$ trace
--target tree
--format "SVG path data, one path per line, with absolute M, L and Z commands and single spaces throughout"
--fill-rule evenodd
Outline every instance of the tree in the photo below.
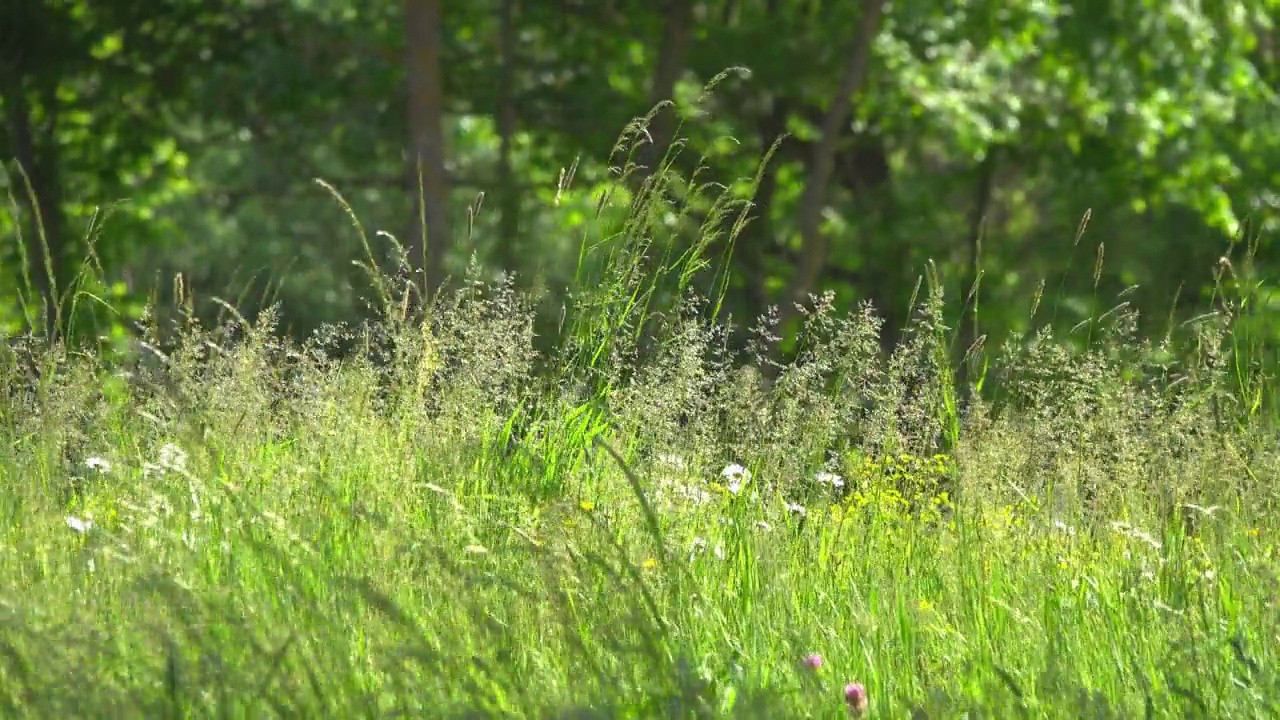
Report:
M 415 188 L 413 222 L 407 246 L 411 262 L 424 271 L 424 296 L 431 297 L 444 281 L 445 258 L 451 244 L 443 126 L 444 102 L 440 55 L 442 41 L 440 0 L 406 0 L 407 81 L 409 101 L 411 187 Z
M 515 88 L 517 64 L 517 29 L 516 24 L 517 0 L 500 0 L 500 13 L 498 46 L 500 67 L 495 108 L 496 127 L 500 142 L 497 181 L 500 219 L 498 233 L 499 257 L 504 269 L 510 272 L 517 270 L 519 264 L 521 196 L 513 162 L 513 145 L 518 127 L 518 112 L 515 101 Z
M 884 0 L 863 0 L 856 33 L 850 45 L 841 81 L 823 119 L 818 140 L 809 163 L 797 219 L 801 245 L 800 261 L 787 293 L 788 298 L 782 309 L 783 322 L 794 316 L 796 303 L 805 303 L 813 290 L 827 261 L 827 241 L 820 229 L 821 214 L 826 201 L 826 191 L 835 167 L 836 146 L 846 129 L 853 103 L 865 80 L 873 43 L 879 32 L 884 11 Z
M 67 275 L 82 250 L 77 223 L 96 206 L 126 197 L 99 245 L 107 268 L 182 270 L 196 289 L 263 303 L 281 296 L 296 331 L 359 313 L 363 281 L 350 264 L 362 254 L 338 205 L 310 181 L 318 176 L 338 187 L 367 228 L 404 230 L 411 261 L 429 290 L 444 276 L 444 251 L 456 253 L 456 211 L 482 191 L 498 197 L 468 222 L 468 252 L 552 289 L 546 304 L 558 309 L 573 278 L 579 240 L 595 221 L 599 190 L 610 182 L 610 151 L 621 128 L 662 100 L 687 97 L 727 67 L 746 66 L 752 77 L 719 84 L 701 113 L 682 112 L 676 173 L 729 183 L 728 193 L 754 192 L 754 218 L 736 244 L 728 311 L 751 322 L 773 304 L 789 315 L 809 293 L 835 289 L 840 308 L 869 298 L 886 321 L 885 345 L 892 344 L 923 261 L 935 260 L 954 300 L 983 275 L 982 334 L 1026 328 L 1028 299 L 1043 278 L 1059 289 L 1062 323 L 1083 321 L 1128 284 L 1144 284 L 1135 301 L 1164 303 L 1182 282 L 1198 288 L 1244 218 L 1273 225 L 1280 142 L 1273 0 L 1191 9 L 1145 0 L 1136 4 L 909 0 L 888 6 L 820 0 L 699 0 L 524 3 L 513 0 L 388 4 L 167 0 L 143 10 L 136 3 L 51 0 L 15 5 L 25 31 L 0 47 L 5 68 L 0 133 L 5 157 L 38 169 L 39 206 L 55 206 L 55 277 Z M 681 205 L 676 213 L 656 213 L 655 251 L 683 250 L 707 209 L 690 204 L 686 185 L 675 181 L 661 193 Z M 652 169 L 668 147 L 676 112 L 658 114 L 638 161 Z M 1091 234 L 1076 246 L 1074 231 L 1084 210 L 1092 210 Z M 559 191 L 561 169 L 575 168 L 574 190 Z M 1107 263 L 1095 284 L 1092 258 L 1102 251 Z M 782 140 L 756 182 L 757 162 Z M 1280 266 L 1263 251 L 1263 268 Z
M 121 1 L 52 0 L 31 2 L 7 2 L 0 13 L 6 20 L 0 35 L 0 100 L 4 121 L 0 131 L 0 152 L 15 170 L 9 173 L 10 188 L 25 206 L 26 214 L 15 227 L 25 239 L 27 264 L 17 274 L 29 277 L 43 307 L 42 318 L 28 314 L 24 321 L 32 329 L 55 337 L 65 330 L 65 299 L 86 245 L 67 218 L 69 208 L 84 218 L 86 208 L 115 206 L 114 223 L 136 243 L 154 241 L 155 224 L 147 221 L 147 197 L 162 190 L 166 176 L 185 161 L 176 149 L 169 118 L 189 110 L 196 78 L 189 70 L 193 57 L 213 67 L 236 60 L 246 35 L 264 14 L 227 0 L 215 4 L 190 0 L 159 0 L 144 7 Z M 104 261 L 118 264 L 132 248 L 117 243 L 100 249 Z
M 665 4 L 663 28 L 649 89 L 649 101 L 651 106 L 670 102 L 673 98 L 677 81 L 686 69 L 687 57 L 694 33 L 693 0 L 668 0 Z M 654 172 L 673 139 L 676 125 L 675 108 L 666 108 L 655 115 L 649 128 L 650 138 L 641 159 L 642 169 L 637 178 L 642 180 Z

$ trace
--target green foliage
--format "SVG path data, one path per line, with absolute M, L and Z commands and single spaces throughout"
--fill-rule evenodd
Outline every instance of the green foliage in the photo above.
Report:
M 1259 0 L 1218 8 L 1147 2 L 1134 5 L 919 1 L 892 5 L 872 49 L 872 69 L 841 139 L 823 232 L 831 239 L 823 282 L 843 309 L 871 299 L 885 320 L 886 343 L 903 331 L 916 272 L 931 259 L 950 297 L 964 297 L 979 275 L 988 301 L 976 333 L 998 345 L 1009 333 L 1031 330 L 1024 309 L 1043 277 L 1059 286 L 1065 328 L 1104 310 L 1099 299 L 1137 284 L 1136 299 L 1149 308 L 1177 297 L 1182 320 L 1207 310 L 1214 261 L 1239 241 L 1262 237 L 1254 259 L 1269 272 L 1280 142 L 1274 2 Z M 181 271 L 199 298 L 224 297 L 253 313 L 280 298 L 289 309 L 283 324 L 300 338 L 326 321 L 352 321 L 363 314 L 364 277 L 349 266 L 364 256 L 354 237 L 336 232 L 343 216 L 309 179 L 322 177 L 342 193 L 374 229 L 402 236 L 412 188 L 406 180 L 402 19 L 395 7 L 333 2 L 200 4 L 173 0 L 141 13 L 127 4 L 26 3 L 4 60 L 20 82 L 0 92 L 0 105 L 31 117 L 73 239 L 95 207 L 113 208 L 99 252 L 110 282 L 125 280 L 134 298 L 169 292 L 162 279 Z M 461 278 L 474 256 L 486 277 L 515 272 L 520 287 L 542 290 L 541 323 L 554 322 L 575 279 L 578 248 L 605 193 L 618 202 L 628 154 L 609 156 L 616 129 L 652 107 L 656 69 L 671 49 L 660 40 L 675 16 L 653 2 L 571 3 L 571 9 L 512 0 L 489 0 L 446 7 L 443 58 L 455 249 L 448 267 Z M 736 213 L 717 218 L 736 231 L 706 235 L 718 214 L 705 189 L 662 188 L 689 203 L 652 238 L 654 252 L 676 258 L 689 251 L 715 258 L 734 248 L 721 310 L 748 326 L 777 302 L 798 261 L 795 219 L 818 128 L 838 79 L 857 12 L 848 2 L 693 1 L 689 44 L 672 90 L 685 139 L 670 159 L 683 177 L 757 177 L 729 188 L 735 198 L 755 197 L 750 222 L 741 227 Z M 12 205 L 0 217 L 6 275 L 17 277 L 16 234 L 30 212 Z M 1084 243 L 1066 241 L 1086 210 L 1108 234 Z M 502 54 L 503 4 L 512 3 L 515 55 Z M 699 90 L 728 67 L 748 67 L 709 96 Z M 68 239 L 59 283 L 67 286 L 80 254 Z M 379 238 L 374 249 L 380 267 L 393 268 L 392 243 Z M 1080 269 L 1098 252 L 1108 260 L 1098 279 Z M 0 147 L 17 151 L 11 122 L 0 130 Z M 196 310 L 211 321 L 220 306 L 201 301 Z M 8 188 L 23 202 L 23 189 L 10 171 Z M 499 108 L 511 108 L 513 127 L 503 128 Z

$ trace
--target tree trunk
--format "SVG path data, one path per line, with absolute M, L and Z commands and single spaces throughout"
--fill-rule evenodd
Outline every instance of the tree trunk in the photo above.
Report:
M 744 280 L 745 323 L 749 326 L 768 311 L 768 295 L 766 288 L 768 274 L 767 259 L 776 249 L 777 238 L 772 217 L 773 204 L 777 188 L 778 161 L 776 156 L 762 171 L 753 202 L 753 217 L 743 232 L 738 244 L 739 250 L 733 254 Z M 769 114 L 760 119 L 757 128 L 758 139 L 762 148 L 766 150 L 785 134 L 790 105 L 782 97 L 773 97 Z
M 412 268 L 422 274 L 424 300 L 433 297 L 444 281 L 445 259 L 452 239 L 448 209 L 448 189 L 445 168 L 443 121 L 443 87 L 440 57 L 442 41 L 440 0 L 406 0 L 405 6 L 410 144 L 410 186 L 414 199 L 414 211 L 409 238 L 405 244 Z
M 495 113 L 497 130 L 500 140 L 497 184 L 499 193 L 499 261 L 507 272 L 515 272 L 520 264 L 520 220 L 521 200 L 511 159 L 513 137 L 517 127 L 517 112 L 514 95 L 514 76 L 516 64 L 516 34 L 514 17 L 518 0 L 502 0 L 500 12 L 499 47 L 499 73 Z
M 651 107 L 673 98 L 675 85 L 685 68 L 693 34 L 693 0 L 667 0 L 665 11 L 665 22 L 657 60 L 650 86 L 649 100 Z M 653 119 L 649 129 L 652 141 L 640 154 L 643 167 L 638 173 L 638 180 L 642 181 L 656 171 L 674 137 L 676 122 L 676 110 L 669 107 L 659 112 Z
M 65 277 L 65 242 L 60 181 L 58 177 L 56 149 L 52 141 L 41 144 L 34 134 L 25 89 L 20 77 L 14 81 L 6 83 L 1 94 L 6 110 L 6 118 L 14 144 L 16 159 L 25 178 L 21 174 L 13 178 L 18 195 L 31 214 L 32 222 L 24 231 L 29 276 L 44 310 L 44 331 L 51 340 L 61 333 L 61 309 L 58 298 L 61 282 Z
M 857 34 L 851 46 L 839 88 L 823 120 L 819 139 L 809 163 L 805 189 L 802 196 L 797 221 L 801 242 L 801 255 L 798 267 L 780 309 L 783 326 L 797 315 L 796 303 L 803 304 L 814 290 L 827 260 L 827 240 L 820 231 L 821 214 L 826 200 L 826 191 L 834 170 L 836 146 L 850 115 L 854 98 L 864 83 L 873 43 L 878 34 L 884 12 L 884 0 L 863 0 Z

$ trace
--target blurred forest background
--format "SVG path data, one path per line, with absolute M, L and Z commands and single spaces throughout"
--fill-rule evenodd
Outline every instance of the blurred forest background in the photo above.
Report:
M 250 315 L 268 303 L 282 303 L 283 329 L 296 335 L 367 315 L 368 278 L 354 263 L 366 255 L 349 215 L 316 178 L 337 188 L 366 227 L 399 237 L 427 288 L 475 267 L 483 279 L 514 275 L 517 286 L 541 292 L 543 314 L 554 318 L 573 282 L 584 240 L 620 230 L 629 197 L 667 156 L 673 181 L 654 249 L 679 253 L 707 231 L 708 195 L 753 200 L 749 223 L 733 243 L 727 226 L 707 250 L 713 260 L 733 252 L 724 309 L 741 327 L 777 306 L 788 322 L 794 300 L 830 289 L 842 309 L 869 299 L 886 319 L 886 342 L 902 327 L 917 279 L 930 259 L 936 263 L 958 314 L 965 293 L 981 275 L 980 333 L 1026 330 L 1036 293 L 1055 298 L 1055 322 L 1069 327 L 1126 299 L 1146 311 L 1147 331 L 1161 333 L 1171 317 L 1207 310 L 1223 255 L 1260 303 L 1269 297 L 1262 278 L 1280 277 L 1274 238 L 1280 219 L 1280 0 L 414 0 L 370 2 L 334 0 L 0 0 L 0 190 L 0 327 L 10 334 L 53 322 L 21 298 L 69 285 L 92 247 L 104 281 L 94 292 L 138 314 L 148 298 L 171 299 L 176 272 L 197 299 L 223 297 Z M 676 103 L 653 116 L 634 154 L 613 151 L 627 124 L 667 98 Z M 379 261 L 394 266 L 390 241 L 372 236 Z M 714 291 L 714 268 L 698 287 Z M 607 190 L 613 209 L 597 215 Z M 428 227 L 425 263 L 420 218 Z

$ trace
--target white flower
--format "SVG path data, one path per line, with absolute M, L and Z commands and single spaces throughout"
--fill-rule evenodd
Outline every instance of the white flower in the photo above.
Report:
M 90 469 L 103 474 L 109 473 L 111 470 L 111 463 L 107 460 L 103 458 L 95 456 L 90 456 L 85 461 L 85 465 Z
M 689 558 L 691 563 L 698 555 L 706 552 L 709 544 L 703 537 L 696 537 L 692 540 Z M 712 550 L 714 557 L 722 561 L 725 557 L 723 546 L 717 543 Z
M 730 463 L 721 472 L 721 477 L 726 480 L 726 485 L 730 493 L 735 495 L 739 494 L 744 484 L 750 481 L 751 477 L 750 471 L 743 466 L 737 463 Z
M 181 447 L 171 443 L 166 443 L 160 447 L 160 456 L 159 465 L 167 469 L 181 471 L 185 469 L 187 454 Z
M 805 517 L 807 514 L 807 509 L 802 505 L 797 503 L 787 502 L 785 507 L 788 511 L 801 517 Z
M 818 484 L 829 485 L 837 489 L 844 486 L 844 480 L 840 475 L 830 472 L 822 471 L 815 474 L 815 479 Z
M 707 545 L 707 541 L 701 537 L 695 537 L 691 543 L 689 555 L 690 563 L 701 553 L 705 552 Z
M 771 526 L 768 522 L 764 520 L 759 520 L 756 524 L 759 529 L 765 532 L 771 531 Z
M 65 519 L 67 525 L 74 531 L 80 533 L 86 533 L 92 529 L 94 525 L 92 519 L 83 519 L 73 516 L 67 516 Z

